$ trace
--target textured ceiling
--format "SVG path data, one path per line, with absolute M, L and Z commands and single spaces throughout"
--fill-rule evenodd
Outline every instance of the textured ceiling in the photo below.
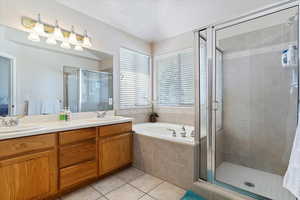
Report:
M 281 0 L 57 0 L 58 2 L 76 10 L 113 26 L 135 36 L 150 42 L 162 40 L 194 29 L 229 17 L 233 17 L 269 4 L 278 2 Z

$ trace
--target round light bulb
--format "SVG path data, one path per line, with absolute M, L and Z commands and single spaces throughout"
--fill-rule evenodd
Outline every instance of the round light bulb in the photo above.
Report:
M 54 35 L 51 35 L 51 36 L 47 38 L 46 42 L 47 44 L 56 45 L 57 43 L 55 37 L 54 39 Z
M 67 49 L 71 49 L 71 48 L 70 44 L 66 41 L 63 41 L 61 45 L 62 48 Z
M 64 37 L 60 28 L 58 24 L 58 22 L 56 19 L 56 23 L 53 34 L 56 39 L 61 41 L 62 39 L 63 41 Z
M 29 34 L 28 39 L 34 42 L 39 42 L 40 40 L 39 35 L 35 32 L 33 31 Z
M 76 35 L 74 31 L 74 26 L 72 26 L 71 32 L 69 38 L 69 43 L 74 44 L 72 45 L 77 45 L 78 43 Z
M 74 49 L 77 51 L 83 51 L 83 49 L 80 45 L 76 45 Z
M 33 28 L 36 33 L 40 35 L 45 35 L 44 26 L 45 25 L 41 22 L 41 18 L 39 13 L 38 16 L 38 20 L 35 25 L 34 28 Z
M 92 46 L 90 39 L 87 34 L 87 32 L 86 30 L 84 35 L 83 42 L 83 46 L 87 48 L 93 47 Z

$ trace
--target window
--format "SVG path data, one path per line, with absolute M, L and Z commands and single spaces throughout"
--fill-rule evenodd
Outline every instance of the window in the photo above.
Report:
M 165 56 L 161 56 L 156 59 L 157 75 L 157 99 L 159 105 L 168 106 L 192 106 L 194 103 L 194 78 L 193 55 L 192 50 L 188 49 L 171 55 Z
M 149 106 L 150 102 L 150 57 L 121 47 L 120 52 L 120 109 L 128 108 L 143 107 Z

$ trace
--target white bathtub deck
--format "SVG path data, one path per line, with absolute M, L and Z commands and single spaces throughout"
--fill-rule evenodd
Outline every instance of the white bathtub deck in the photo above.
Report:
M 257 194 L 270 198 L 274 200 L 296 200 L 296 198 L 288 191 L 282 187 L 283 177 L 275 174 L 269 173 L 239 165 L 233 164 L 228 162 L 224 162 L 216 169 L 216 178 L 220 181 Z M 249 187 L 243 184 L 247 181 L 255 184 L 255 187 Z

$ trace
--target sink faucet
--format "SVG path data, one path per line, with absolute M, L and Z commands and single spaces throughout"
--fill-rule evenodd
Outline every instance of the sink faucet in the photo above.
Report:
M 97 111 L 98 112 L 94 112 L 97 114 L 97 118 L 104 118 L 106 116 L 107 112 L 105 111 L 101 112 Z
M 180 133 L 182 137 L 186 137 L 187 134 L 185 126 L 182 126 L 182 132 Z
M 1 126 L 6 127 L 11 127 L 16 126 L 20 123 L 19 122 L 20 117 L 16 116 L 17 117 L 2 117 L 0 118 L 1 122 Z
M 172 131 L 172 136 L 175 137 L 176 137 L 176 130 L 174 129 L 169 128 L 166 130 Z

